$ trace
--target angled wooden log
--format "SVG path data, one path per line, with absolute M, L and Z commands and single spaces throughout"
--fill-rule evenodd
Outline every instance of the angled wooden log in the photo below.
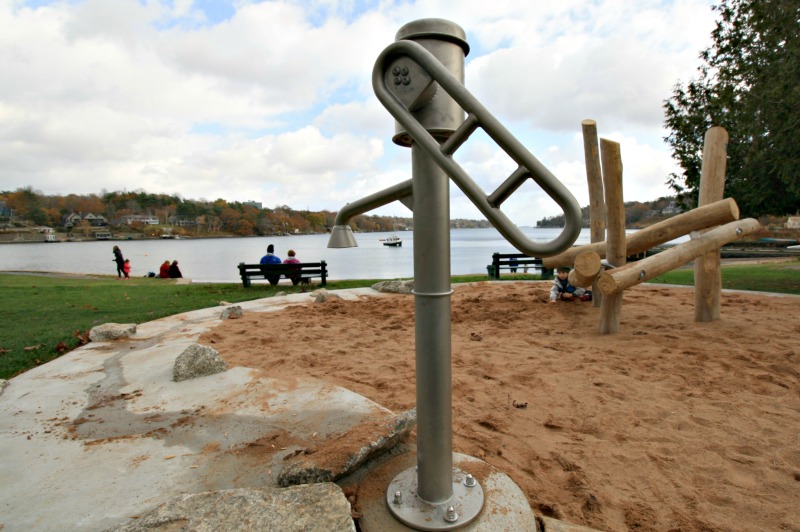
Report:
M 621 265 L 625 263 L 627 255 L 625 227 L 625 214 L 622 182 L 623 168 L 619 143 L 613 142 L 606 139 L 601 139 L 601 157 L 607 220 L 607 251 L 608 259 L 612 264 Z M 606 334 L 618 332 L 621 313 L 622 292 L 608 296 L 604 294 L 600 309 L 600 334 Z
M 724 193 L 728 136 L 727 131 L 721 127 L 712 127 L 706 133 L 704 140 L 703 156 L 698 205 L 703 206 L 722 199 Z M 696 259 L 694 267 L 695 291 L 695 321 L 702 322 L 707 322 L 719 319 L 720 315 L 721 285 L 721 263 L 719 249 L 715 249 Z
M 713 227 L 739 219 L 739 209 L 732 197 L 726 199 L 682 213 L 630 234 L 626 238 L 627 254 L 632 255 L 644 252 L 651 248 L 693 232 Z M 563 253 L 551 257 L 543 258 L 543 266 L 549 268 L 574 265 L 575 256 L 586 251 L 593 251 L 599 254 L 603 259 L 606 255 L 606 242 L 573 247 Z M 617 265 L 610 261 L 615 267 Z
M 685 264 L 704 254 L 743 237 L 756 232 L 761 226 L 756 219 L 743 219 L 713 229 L 687 242 L 682 243 L 660 253 L 646 258 L 621 268 L 601 272 L 598 278 L 598 287 L 605 295 L 621 293 L 626 288 L 644 282 Z
M 574 267 L 570 272 L 568 278 L 569 283 L 574 286 L 586 288 L 593 285 L 602 268 L 600 256 L 596 253 L 591 251 L 582 253 L 575 258 Z

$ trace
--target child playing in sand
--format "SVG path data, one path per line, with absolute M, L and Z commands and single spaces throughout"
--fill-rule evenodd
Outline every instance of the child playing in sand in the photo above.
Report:
M 125 280 L 129 280 L 129 276 L 131 269 L 131 267 L 129 259 L 125 259 L 123 265 L 123 271 Z
M 590 291 L 580 287 L 575 287 L 570 284 L 568 280 L 568 275 L 571 268 L 565 267 L 558 267 L 557 274 L 550 292 L 550 299 L 549 303 L 554 303 L 559 300 L 568 301 L 591 301 L 592 295 Z

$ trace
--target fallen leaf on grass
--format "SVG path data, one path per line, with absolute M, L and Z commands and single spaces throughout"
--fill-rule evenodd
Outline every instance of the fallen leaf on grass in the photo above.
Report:
M 9 349 L 0 348 L 0 354 L 10 353 L 12 351 Z
M 27 346 L 23 348 L 23 350 L 28 351 L 32 351 L 37 350 L 43 345 L 41 344 L 37 344 L 39 345 L 31 346 Z
M 60 341 L 55 347 L 56 352 L 59 354 L 63 354 L 70 350 L 69 346 L 63 341 Z
M 90 342 L 89 335 L 89 331 L 76 330 L 71 334 L 74 338 L 78 339 L 80 345 L 84 345 Z

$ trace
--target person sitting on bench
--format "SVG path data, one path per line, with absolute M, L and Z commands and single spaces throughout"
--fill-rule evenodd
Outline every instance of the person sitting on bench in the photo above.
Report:
M 267 248 L 267 254 L 260 259 L 260 264 L 281 264 L 281 259 L 274 254 L 274 245 L 269 244 Z M 265 277 L 269 282 L 273 286 L 277 285 L 280 279 L 280 275 L 271 275 L 269 276 L 265 275 Z
M 296 254 L 295 251 L 290 249 L 287 253 L 288 258 L 283 261 L 284 264 L 296 264 L 300 263 L 300 260 L 296 258 Z M 299 267 L 296 271 L 286 275 L 286 277 L 292 281 L 293 285 L 297 285 L 301 280 Z

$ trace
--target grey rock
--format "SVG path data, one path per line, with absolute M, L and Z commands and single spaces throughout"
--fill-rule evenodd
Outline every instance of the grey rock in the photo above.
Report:
M 414 279 L 409 280 L 398 280 L 384 281 L 374 284 L 371 288 L 377 291 L 388 293 L 411 294 L 414 288 Z
M 326 290 L 320 290 L 317 294 L 314 301 L 316 303 L 324 303 L 328 301 L 334 300 L 341 299 L 341 297 L 335 294 L 330 293 Z
M 9 381 L 4 379 L 0 379 L 0 395 L 2 395 L 5 389 L 9 384 Z
M 231 306 L 224 309 L 219 318 L 223 320 L 228 319 L 237 319 L 242 317 L 243 313 L 242 307 L 238 305 L 234 306 Z
M 221 357 L 217 351 L 210 347 L 197 344 L 192 344 L 181 353 L 176 359 L 173 371 L 174 380 L 177 382 L 215 374 L 225 371 L 228 365 L 226 361 Z
M 174 497 L 134 522 L 110 529 L 119 532 L 130 532 L 150 530 L 171 531 L 183 530 L 200 531 L 233 530 L 268 530 L 292 532 L 355 532 L 356 528 L 352 518 L 350 505 L 339 487 L 331 483 L 288 487 L 284 489 L 272 488 L 249 489 L 244 488 L 184 495 Z
M 286 486 L 324 482 L 333 482 L 351 473 L 368 460 L 388 451 L 406 437 L 416 424 L 416 409 L 411 409 L 392 418 L 362 423 L 343 434 L 329 440 L 309 454 L 309 450 L 297 456 L 290 464 L 281 471 L 278 480 L 279 486 Z
M 127 324 L 107 323 L 92 328 L 89 333 L 89 337 L 91 341 L 99 342 L 102 341 L 110 341 L 129 337 L 136 333 L 137 328 L 136 324 Z

